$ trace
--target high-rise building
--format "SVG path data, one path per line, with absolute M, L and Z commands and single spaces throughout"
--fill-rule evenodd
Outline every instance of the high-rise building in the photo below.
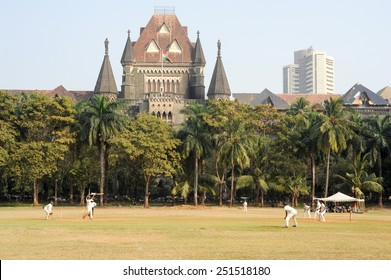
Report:
M 294 64 L 288 65 L 283 67 L 283 89 L 284 93 L 304 93 L 327 94 L 334 94 L 334 58 L 330 56 L 325 52 L 321 51 L 316 51 L 311 47 L 307 49 L 294 52 Z

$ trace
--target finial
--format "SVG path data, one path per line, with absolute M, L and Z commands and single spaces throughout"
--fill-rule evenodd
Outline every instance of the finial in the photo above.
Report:
M 221 55 L 221 43 L 219 39 L 217 43 L 218 51 L 218 57 L 222 56 Z
M 104 43 L 105 43 L 105 55 L 108 55 L 108 46 L 109 42 L 107 38 L 106 39 Z
M 200 33 L 201 32 L 197 31 L 197 38 L 199 38 Z
M 127 32 L 128 33 L 128 37 L 130 37 L 131 32 L 129 28 Z

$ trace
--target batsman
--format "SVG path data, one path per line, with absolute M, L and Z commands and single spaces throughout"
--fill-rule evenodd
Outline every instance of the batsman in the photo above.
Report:
M 87 212 L 84 212 L 83 215 L 83 220 L 86 216 L 90 216 L 89 217 L 91 221 L 93 218 L 94 211 L 94 207 L 97 205 L 94 200 L 95 195 L 103 195 L 103 193 L 91 193 L 86 196 L 86 204 Z

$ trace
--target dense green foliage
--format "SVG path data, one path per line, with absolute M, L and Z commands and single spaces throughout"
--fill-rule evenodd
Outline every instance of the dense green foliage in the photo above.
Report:
M 344 107 L 340 99 L 325 100 L 323 107 L 309 107 L 306 101 L 300 98 L 286 113 L 281 113 L 266 105 L 252 107 L 229 101 L 209 101 L 205 104 L 191 103 L 183 112 L 187 117 L 182 126 L 175 129 L 160 119 L 146 114 L 140 114 L 134 119 L 124 114 L 127 105 L 115 102 L 108 102 L 103 96 L 95 96 L 90 100 L 74 105 L 66 98 L 53 98 L 40 94 L 23 95 L 18 98 L 0 92 L 0 200 L 5 201 L 30 201 L 34 204 L 51 199 L 83 204 L 87 192 L 102 192 L 101 205 L 105 202 L 127 201 L 147 207 L 152 200 L 164 203 L 213 203 L 217 205 L 240 203 L 245 199 L 257 206 L 272 205 L 288 199 L 294 204 L 301 202 L 311 203 L 314 197 L 319 197 L 340 191 L 359 197 L 365 197 L 380 205 L 391 195 L 391 175 L 389 171 L 391 139 L 390 115 L 361 117 Z

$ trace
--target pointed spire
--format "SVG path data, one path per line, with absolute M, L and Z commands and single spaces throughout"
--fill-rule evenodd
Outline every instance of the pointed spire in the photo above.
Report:
M 111 65 L 108 53 L 108 46 L 109 42 L 107 38 L 106 39 L 104 43 L 105 45 L 105 54 L 103 62 L 100 71 L 94 91 L 95 94 L 109 95 L 113 95 L 117 96 L 118 92 Z
M 127 65 L 132 64 L 136 61 L 135 60 L 132 43 L 130 37 L 130 30 L 128 30 L 128 36 L 124 50 L 122 55 L 121 62 L 121 63 L 123 66 Z
M 194 48 L 192 60 L 194 64 L 195 63 L 205 65 L 206 63 L 206 62 L 203 51 L 199 37 L 200 32 L 198 30 L 197 35 L 197 40 Z
M 218 50 L 218 54 L 213 74 L 211 80 L 207 95 L 208 95 L 208 98 L 213 99 L 219 99 L 217 98 L 227 99 L 231 97 L 231 92 L 228 81 L 223 64 L 221 57 L 221 43 L 219 39 L 217 44 Z

